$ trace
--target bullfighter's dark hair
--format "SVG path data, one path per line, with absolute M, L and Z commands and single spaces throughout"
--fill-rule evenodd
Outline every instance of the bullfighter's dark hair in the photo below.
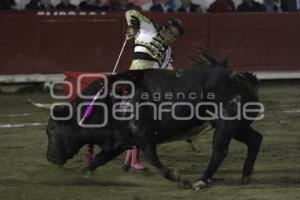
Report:
M 183 23 L 179 20 L 175 18 L 171 18 L 169 19 L 164 23 L 162 27 L 168 28 L 172 26 L 177 28 L 179 31 L 180 36 L 182 36 L 184 34 L 184 30 L 182 24 Z

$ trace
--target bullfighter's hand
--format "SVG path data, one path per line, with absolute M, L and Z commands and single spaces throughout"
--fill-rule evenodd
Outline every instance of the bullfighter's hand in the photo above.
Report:
M 133 39 L 136 35 L 137 34 L 137 30 L 135 28 L 131 27 L 130 26 L 127 30 L 126 35 L 126 39 L 129 40 Z

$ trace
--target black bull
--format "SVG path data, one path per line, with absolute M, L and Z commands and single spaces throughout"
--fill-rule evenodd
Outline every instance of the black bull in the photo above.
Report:
M 50 118 L 47 129 L 49 143 L 48 144 L 47 159 L 55 164 L 62 165 L 76 154 L 84 144 L 95 144 L 101 146 L 101 152 L 97 154 L 91 165 L 83 170 L 88 174 L 116 157 L 126 149 L 139 148 L 147 160 L 159 170 L 164 177 L 170 180 L 178 180 L 173 171 L 163 165 L 157 156 L 157 144 L 180 138 L 189 134 L 193 128 L 201 126 L 205 121 L 209 121 L 215 129 L 213 139 L 213 151 L 210 162 L 200 181 L 195 186 L 200 187 L 210 182 L 214 174 L 226 156 L 229 144 L 232 138 L 246 144 L 248 148 L 248 154 L 243 168 L 242 177 L 248 179 L 252 173 L 253 168 L 262 139 L 262 135 L 250 127 L 253 118 L 258 115 L 260 107 L 254 103 L 258 103 L 257 90 L 258 83 L 256 77 L 249 73 L 238 74 L 227 69 L 223 64 L 212 59 L 208 64 L 201 64 L 185 70 L 172 71 L 162 70 L 145 70 L 129 71 L 116 75 L 108 76 L 108 94 L 103 98 L 96 101 L 102 105 L 106 105 L 108 109 L 107 116 L 104 116 L 104 106 L 94 106 L 93 111 L 84 124 L 100 124 L 107 118 L 107 123 L 104 127 L 84 128 L 79 125 L 77 114 L 82 117 L 86 105 L 77 110 L 80 103 L 92 101 L 88 99 L 77 98 L 72 104 L 73 110 L 72 117 L 67 120 L 55 120 Z M 96 80 L 84 90 L 83 94 L 92 96 L 96 94 L 103 83 L 101 80 Z M 68 115 L 70 110 L 63 106 L 56 106 L 52 113 L 57 117 L 62 117 Z M 119 80 L 133 82 L 135 90 L 131 98 L 130 95 L 134 91 L 126 84 L 122 83 L 112 86 Z M 112 90 L 120 96 L 129 94 L 129 98 L 121 99 L 112 94 Z M 125 120 L 121 120 L 116 117 L 129 117 Z M 210 117 L 216 112 L 218 116 Z M 235 116 L 240 116 L 234 119 L 228 119 Z M 248 102 L 252 103 L 246 107 Z

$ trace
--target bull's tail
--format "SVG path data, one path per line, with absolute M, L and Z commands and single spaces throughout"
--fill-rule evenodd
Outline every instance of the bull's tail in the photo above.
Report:
M 32 104 L 34 106 L 38 108 L 47 109 L 45 110 L 50 110 L 51 106 L 51 104 L 47 104 L 37 103 L 30 99 L 28 99 L 28 102 Z

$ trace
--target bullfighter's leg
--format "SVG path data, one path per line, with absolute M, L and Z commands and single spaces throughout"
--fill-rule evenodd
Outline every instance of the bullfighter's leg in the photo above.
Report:
M 140 161 L 140 150 L 138 149 L 132 149 L 131 152 L 132 150 L 132 154 L 131 167 L 138 170 L 144 170 L 145 168 Z
M 241 132 L 233 138 L 235 139 L 246 144 L 248 148 L 248 151 L 246 160 L 244 164 L 242 175 L 242 178 L 245 183 L 249 182 L 250 178 L 251 174 L 252 176 L 253 169 L 256 159 L 262 140 L 262 134 L 261 134 L 252 128 L 250 126 L 248 129 L 242 132 Z
M 140 161 L 140 151 L 137 149 L 126 150 L 126 157 L 124 162 L 124 166 L 123 167 L 124 171 L 128 171 L 131 168 L 135 170 L 144 170 L 145 168 Z

